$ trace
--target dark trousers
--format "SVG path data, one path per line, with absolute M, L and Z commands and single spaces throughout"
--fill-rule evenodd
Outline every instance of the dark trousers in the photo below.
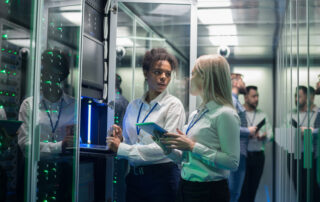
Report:
M 7 177 L 6 172 L 0 165 L 0 201 L 6 201 L 7 189 Z
M 260 151 L 256 152 L 248 152 L 247 155 L 247 163 L 245 179 L 242 188 L 241 195 L 239 201 L 240 202 L 254 202 L 256 193 L 258 188 L 263 171 L 265 159 L 265 156 L 263 151 Z
M 180 175 L 180 171 L 177 165 L 173 163 L 166 163 L 162 164 L 158 164 L 146 166 L 134 167 L 130 167 L 130 171 L 126 178 L 126 201 L 129 202 L 174 202 L 176 198 L 179 183 Z
M 295 190 L 297 191 L 297 186 L 299 186 L 300 194 L 299 192 L 299 197 L 298 201 L 306 201 L 307 199 L 307 193 L 308 173 L 308 169 L 303 168 L 303 164 L 304 158 L 302 153 L 302 157 L 299 161 L 296 159 L 294 159 L 293 154 L 288 154 L 287 159 L 287 167 L 289 176 L 292 180 L 294 185 Z M 320 189 L 318 184 L 317 183 L 317 169 L 319 169 L 316 164 L 316 159 L 313 155 L 312 162 L 312 167 L 313 168 L 309 169 L 310 175 L 310 182 L 309 180 L 310 188 L 310 201 L 313 202 L 319 202 L 320 200 Z M 299 162 L 299 174 L 298 172 L 297 165 Z M 289 168 L 292 167 L 292 170 Z M 299 185 L 298 182 L 298 178 L 299 180 Z
M 229 202 L 230 200 L 230 196 L 227 179 L 218 181 L 204 182 L 196 182 L 188 181 L 181 179 L 180 182 L 177 200 L 177 202 Z

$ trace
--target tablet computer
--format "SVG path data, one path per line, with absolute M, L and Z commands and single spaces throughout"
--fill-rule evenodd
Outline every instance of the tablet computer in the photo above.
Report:
M 167 133 L 167 131 L 155 123 L 153 122 L 147 122 L 145 123 L 137 123 L 136 125 L 143 130 L 149 134 L 157 138 L 158 138 L 162 137 L 164 133 Z
M 266 122 L 265 117 L 263 120 L 258 123 L 256 127 L 257 127 L 256 132 L 257 132 L 264 126 Z
M 0 120 L 0 130 L 1 128 L 5 129 L 5 130 L 8 134 L 9 135 L 16 135 L 16 133 L 19 128 L 23 122 L 22 121 L 6 120 Z
M 298 124 L 297 121 L 292 118 L 291 123 L 292 126 L 296 128 L 298 128 Z
M 154 137 L 156 137 L 152 139 L 162 148 L 165 153 L 170 153 L 171 149 L 166 148 L 165 145 L 164 145 L 160 142 L 160 138 L 165 137 L 163 134 L 168 132 L 167 131 L 155 123 L 153 122 L 147 122 L 145 123 L 137 123 L 136 125 L 143 130 Z

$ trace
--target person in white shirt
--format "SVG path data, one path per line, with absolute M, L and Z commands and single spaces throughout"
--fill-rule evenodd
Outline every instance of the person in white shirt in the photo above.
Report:
M 178 128 L 182 128 L 185 123 L 185 112 L 181 101 L 168 93 L 167 87 L 171 79 L 172 72 L 177 66 L 177 62 L 174 56 L 170 55 L 164 48 L 157 48 L 146 52 L 143 62 L 143 72 L 148 85 L 149 90 L 139 99 L 133 100 L 128 106 L 123 121 L 123 135 L 121 128 L 115 124 L 113 127 L 113 137 L 107 137 L 107 143 L 109 148 L 116 153 L 119 158 L 127 159 L 130 164 L 130 171 L 126 178 L 126 201 L 132 201 L 165 202 L 175 201 L 176 192 L 178 187 L 180 171 L 175 163 L 170 159 L 164 155 L 162 150 L 153 140 L 151 136 L 136 126 L 137 123 L 154 122 L 168 131 L 173 132 Z
M 272 137 L 272 128 L 268 120 L 267 116 L 264 112 L 257 108 L 259 100 L 258 88 L 255 86 L 246 86 L 245 102 L 244 106 L 246 110 L 246 116 L 247 122 L 249 127 L 257 126 L 261 121 L 265 120 L 265 125 L 261 127 L 259 131 L 255 132 L 255 136 L 250 136 L 247 149 L 246 168 L 246 173 L 244 181 L 242 188 L 241 195 L 239 199 L 240 202 L 254 202 L 255 197 L 263 171 L 265 159 L 264 148 L 265 143 L 269 141 Z
M 36 105 L 39 110 L 37 116 L 39 116 L 37 126 L 40 132 L 39 142 L 40 146 L 40 160 L 38 166 L 39 171 L 44 170 L 51 171 L 47 175 L 43 172 L 39 172 L 37 179 L 38 183 L 37 187 L 39 188 L 37 195 L 39 201 L 44 201 L 48 198 L 54 197 L 58 201 L 72 201 L 72 167 L 73 161 L 70 155 L 61 155 L 67 153 L 67 148 L 73 146 L 74 128 L 76 122 L 75 103 L 75 99 L 64 92 L 62 86 L 63 81 L 65 81 L 69 74 L 69 69 L 68 56 L 59 49 L 48 49 L 43 52 L 41 61 L 42 65 L 41 74 L 41 90 L 39 103 Z M 18 143 L 25 157 L 28 158 L 28 153 L 31 140 L 32 129 L 30 128 L 32 119 L 31 116 L 34 110 L 34 97 L 27 97 L 20 106 L 19 115 L 19 120 L 24 122 L 18 131 Z M 49 193 L 47 190 L 51 190 Z
M 173 151 L 167 155 L 177 162 L 182 162 L 181 181 L 178 196 L 178 201 L 189 202 L 194 201 L 229 202 L 230 196 L 228 185 L 228 179 L 230 171 L 238 168 L 240 153 L 240 120 L 238 115 L 233 106 L 231 91 L 231 82 L 229 65 L 226 59 L 219 55 L 206 55 L 198 58 L 192 72 L 190 93 L 195 96 L 201 95 L 202 103 L 197 111 L 193 112 L 190 116 L 188 125 L 184 128 L 183 132 L 177 129 L 177 133 L 167 133 L 165 138 L 160 141 Z

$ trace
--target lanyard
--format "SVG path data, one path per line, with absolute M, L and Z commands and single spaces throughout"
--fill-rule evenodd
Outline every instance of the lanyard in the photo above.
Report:
M 141 123 L 144 123 L 145 121 L 155 108 L 156 107 L 158 103 L 156 103 L 145 117 Z M 143 103 L 141 103 L 141 104 L 138 115 L 137 119 L 137 123 L 139 123 L 140 116 L 143 105 Z M 136 125 L 137 135 L 139 135 L 141 128 L 140 128 L 137 126 Z
M 187 135 L 190 129 L 204 116 L 209 110 L 208 109 L 202 113 L 197 120 L 194 121 L 194 120 L 197 115 L 197 114 L 194 116 L 188 127 L 186 131 L 186 135 Z
M 299 127 L 301 127 L 305 121 L 306 117 L 307 117 L 308 113 L 306 113 L 302 121 L 299 125 Z M 310 119 L 312 119 L 312 118 L 314 114 L 314 110 L 311 115 Z
M 252 120 L 251 122 L 248 116 L 247 115 L 247 119 L 251 127 L 252 126 L 253 126 L 254 121 L 256 116 L 256 112 L 255 110 L 254 115 Z
M 47 115 L 49 118 L 51 126 L 52 132 L 52 134 L 54 134 L 56 130 L 60 119 L 62 107 L 63 98 L 62 98 L 60 103 L 59 110 L 58 118 L 54 126 L 53 127 L 53 123 L 50 113 L 48 112 L 48 108 L 45 102 L 43 101 L 44 106 L 47 113 Z

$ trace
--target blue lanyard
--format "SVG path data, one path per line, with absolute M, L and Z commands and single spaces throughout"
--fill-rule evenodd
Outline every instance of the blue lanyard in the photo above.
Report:
M 189 130 L 204 116 L 209 110 L 208 109 L 202 113 L 197 120 L 194 121 L 194 120 L 197 115 L 197 114 L 194 116 L 188 127 L 186 131 L 186 134 L 188 134 Z
M 155 108 L 156 107 L 158 103 L 156 103 L 145 117 L 141 123 L 144 123 L 145 121 Z M 141 103 L 141 104 L 138 115 L 137 119 L 137 123 L 139 123 L 140 116 L 143 105 L 143 103 Z M 140 128 L 137 126 L 136 125 L 137 135 L 139 135 L 141 128 Z
M 60 119 L 62 107 L 63 98 L 62 98 L 60 103 L 59 110 L 58 118 L 55 124 L 55 126 L 53 126 L 53 122 L 50 114 L 48 111 L 48 108 L 45 102 L 44 103 L 44 99 L 43 102 L 44 106 L 50 121 L 52 132 L 54 134 L 56 130 Z

